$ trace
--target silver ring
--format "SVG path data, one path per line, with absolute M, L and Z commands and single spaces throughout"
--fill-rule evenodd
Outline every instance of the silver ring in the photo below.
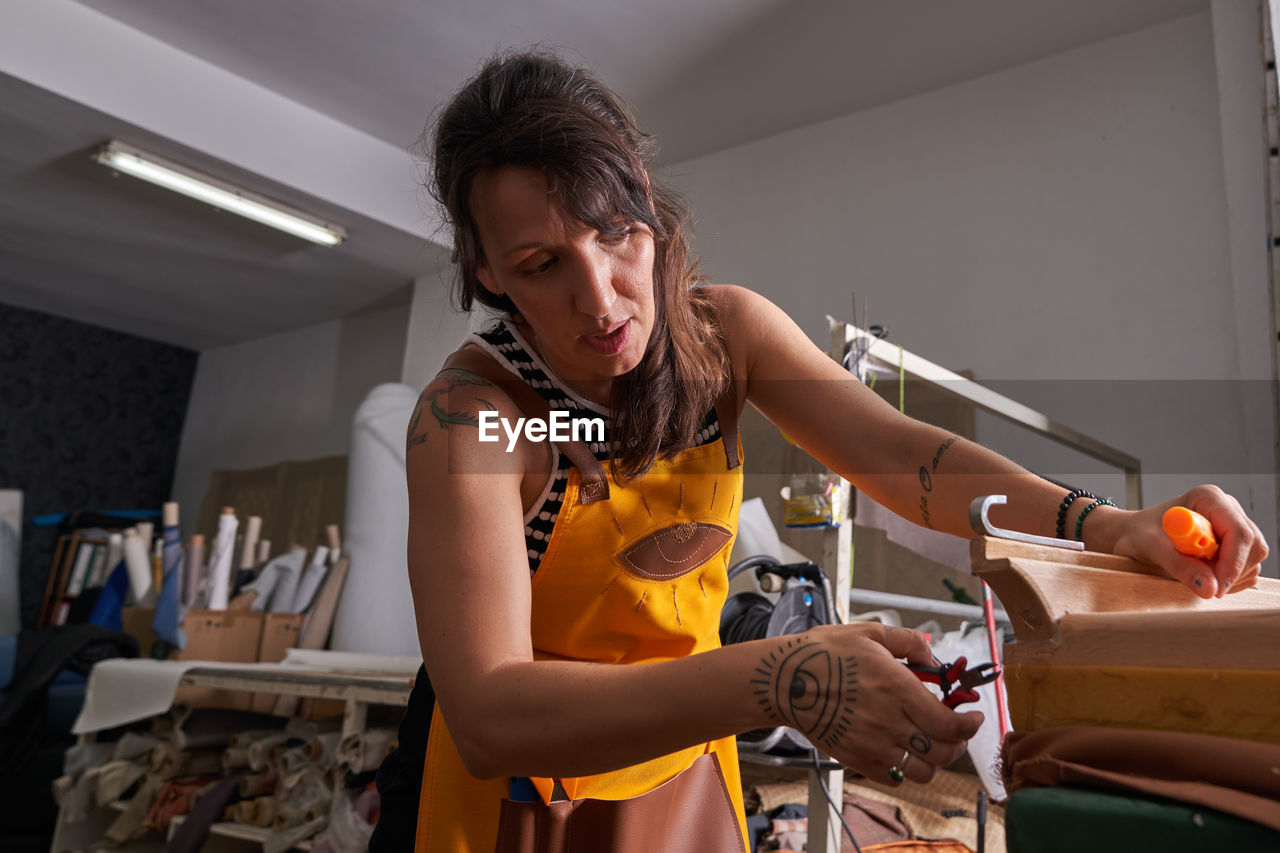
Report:
M 595 318 L 597 321 L 601 321 L 606 319 L 610 316 L 611 312 L 610 310 L 610 312 L 606 312 L 606 314 Z
M 905 777 L 904 771 L 911 754 L 910 750 L 905 750 L 902 759 L 895 765 L 890 767 L 888 771 L 888 775 L 891 780 L 896 783 L 900 783 L 904 781 Z

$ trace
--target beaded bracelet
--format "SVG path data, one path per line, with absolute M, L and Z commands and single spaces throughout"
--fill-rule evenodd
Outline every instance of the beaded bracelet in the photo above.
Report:
M 1063 501 L 1060 506 L 1057 517 L 1057 538 L 1061 539 L 1065 539 L 1065 531 L 1066 515 L 1070 506 L 1077 498 L 1086 497 L 1097 500 L 1097 496 L 1090 492 L 1084 489 L 1075 489 L 1068 494 Z
M 1083 542 L 1082 531 L 1084 521 L 1088 514 L 1094 509 L 1099 506 L 1104 505 L 1115 507 L 1116 506 L 1110 499 L 1096 499 L 1093 503 L 1086 507 L 1077 520 L 1075 536 L 1076 540 Z

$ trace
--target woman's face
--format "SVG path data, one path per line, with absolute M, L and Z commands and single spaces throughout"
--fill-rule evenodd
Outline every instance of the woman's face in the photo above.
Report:
M 620 221 L 618 233 L 606 235 L 564 213 L 548 190 L 548 181 L 539 169 L 509 166 L 484 171 L 474 181 L 470 200 L 483 254 L 477 266 L 477 278 L 488 291 L 511 298 L 531 332 L 532 344 L 554 372 L 587 398 L 608 404 L 613 379 L 637 367 L 643 356 L 654 324 L 654 240 L 651 230 L 642 223 Z

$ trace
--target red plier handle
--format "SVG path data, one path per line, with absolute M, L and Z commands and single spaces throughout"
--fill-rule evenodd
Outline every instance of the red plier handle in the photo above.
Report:
M 959 705 L 980 700 L 975 688 L 995 680 L 1000 674 L 993 663 L 985 663 L 968 670 L 966 657 L 960 656 L 954 663 L 931 666 L 907 664 L 908 668 L 922 681 L 938 684 L 943 694 L 942 703 L 952 709 Z

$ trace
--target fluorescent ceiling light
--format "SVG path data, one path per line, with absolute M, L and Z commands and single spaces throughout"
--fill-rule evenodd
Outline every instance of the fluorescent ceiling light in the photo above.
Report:
M 341 227 L 329 224 L 296 210 L 241 189 L 222 181 L 116 141 L 112 141 L 95 152 L 94 159 L 111 168 L 305 239 L 325 246 L 335 246 L 345 238 L 345 231 Z

